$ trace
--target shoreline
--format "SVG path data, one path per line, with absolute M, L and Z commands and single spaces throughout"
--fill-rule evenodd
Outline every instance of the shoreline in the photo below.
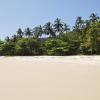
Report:
M 11 60 L 9 59 L 14 60 L 12 59 L 26 61 L 27 62 L 28 61 L 33 62 L 31 61 L 36 62 L 43 62 L 47 63 L 45 62 L 50 63 L 48 62 L 55 63 L 69 63 L 84 64 L 97 64 L 95 65 L 100 64 L 100 56 L 1 56 L 0 58 L 1 60 L 6 59 Z

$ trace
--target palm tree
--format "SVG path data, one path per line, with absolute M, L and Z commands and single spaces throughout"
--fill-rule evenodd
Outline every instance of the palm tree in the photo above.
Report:
M 26 37 L 31 37 L 33 35 L 31 29 L 29 28 L 27 28 L 24 33 Z
M 54 22 L 54 26 L 55 32 L 59 33 L 62 32 L 63 28 L 63 22 L 62 24 L 61 19 L 57 18 Z
M 9 42 L 10 40 L 9 36 L 8 35 L 5 39 L 6 42 Z
M 13 35 L 11 39 L 12 42 L 16 42 L 17 40 L 17 35 Z
M 45 24 L 44 27 L 44 32 L 46 35 L 50 35 L 51 37 L 55 37 L 56 36 L 54 30 L 53 31 L 53 26 L 51 22 L 49 22 Z
M 78 16 L 80 17 L 77 17 L 74 28 L 74 31 L 80 32 L 85 28 L 84 21 L 83 22 L 82 17 Z
M 39 27 L 35 27 L 33 30 L 33 33 L 36 38 L 38 38 L 42 36 L 43 32 L 42 26 L 40 25 Z
M 23 36 L 23 32 L 21 28 L 19 28 L 17 32 L 17 34 L 18 38 L 22 38 Z
M 90 26 L 90 21 L 89 20 L 85 20 L 84 24 L 85 23 L 84 33 L 86 33 L 87 29 L 88 30 Z
M 95 23 L 99 21 L 100 17 L 98 17 L 96 13 L 92 13 L 90 16 L 90 21 L 91 23 Z
M 68 31 L 69 33 L 70 29 L 68 25 L 66 24 L 64 24 L 63 29 L 63 31 L 67 33 Z

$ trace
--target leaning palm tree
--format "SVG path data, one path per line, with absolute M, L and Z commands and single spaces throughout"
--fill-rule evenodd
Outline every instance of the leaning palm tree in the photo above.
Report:
M 54 29 L 56 33 L 61 33 L 63 29 L 63 22 L 62 24 L 61 19 L 57 18 L 54 22 Z
M 53 26 L 51 22 L 49 22 L 45 24 L 43 28 L 44 28 L 44 32 L 45 34 L 50 36 L 51 37 L 55 37 L 56 35 L 54 31 Z
M 38 38 L 42 36 L 43 32 L 43 30 L 41 24 L 38 28 L 38 26 L 33 29 L 33 33 L 35 38 Z

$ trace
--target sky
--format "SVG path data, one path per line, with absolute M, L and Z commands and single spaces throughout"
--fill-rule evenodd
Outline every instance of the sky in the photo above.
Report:
M 85 19 L 89 18 L 89 16 L 92 12 L 97 13 L 100 15 L 100 0 L 0 0 L 0 38 L 3 39 L 7 36 L 10 36 L 16 33 L 17 29 L 20 28 L 24 29 L 28 27 L 32 28 L 38 25 L 44 25 L 45 23 L 49 21 L 53 22 L 56 18 L 60 18 L 69 25 L 72 26 L 74 25 L 75 21 L 78 16 L 82 16 L 84 20 Z

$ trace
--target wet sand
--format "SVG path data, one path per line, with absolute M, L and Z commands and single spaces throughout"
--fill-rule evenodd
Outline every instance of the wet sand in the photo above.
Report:
M 75 56 L 71 57 L 0 57 L 0 100 L 100 100 L 100 57 L 98 56 L 89 57 L 83 56 L 78 56 L 74 57 Z

